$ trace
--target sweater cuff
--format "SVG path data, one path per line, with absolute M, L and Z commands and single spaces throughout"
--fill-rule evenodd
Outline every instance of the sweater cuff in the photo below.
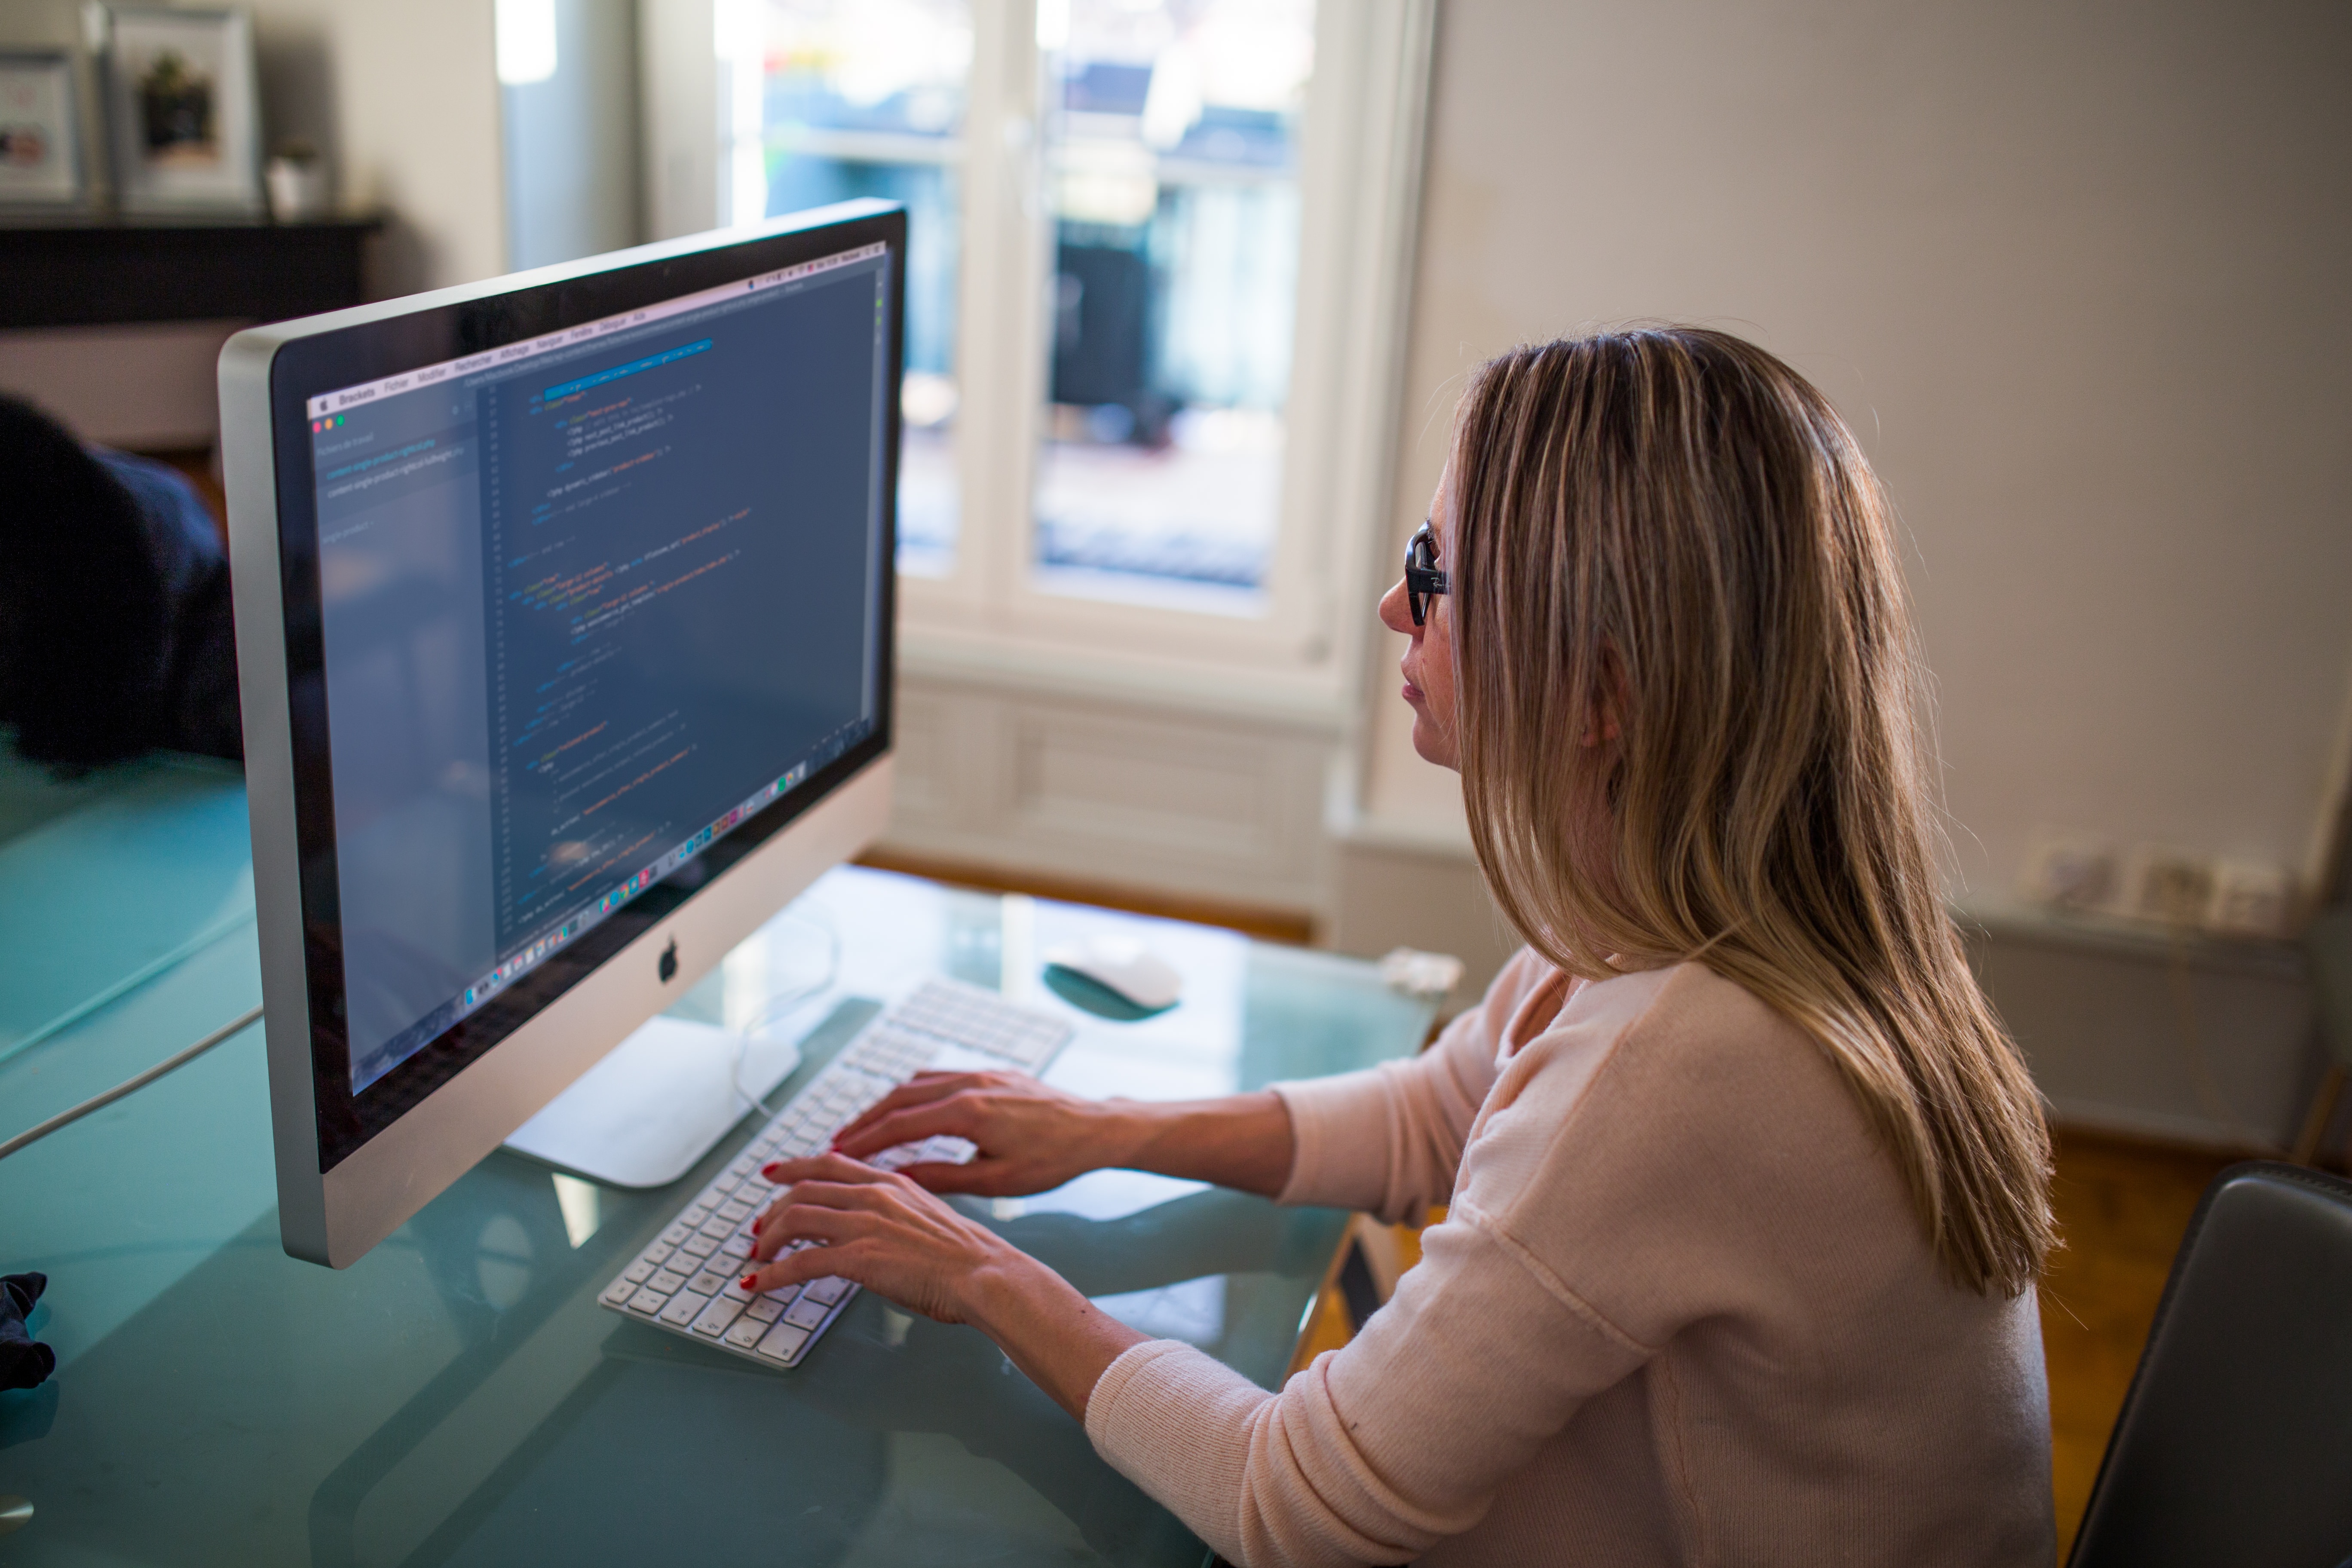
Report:
M 1270 1085 L 1288 1109 L 1294 1139 L 1294 1158 L 1285 1184 L 1275 1201 L 1286 1205 L 1313 1205 L 1373 1210 L 1381 1208 L 1390 1172 L 1393 1086 L 1385 1068 L 1376 1068 L 1346 1074 Z
M 1160 1339 L 1130 1346 L 1101 1373 L 1088 1397 L 1084 1425 L 1090 1442 L 1103 1458 L 1173 1513 L 1229 1561 L 1241 1561 L 1242 1548 L 1236 1531 L 1238 1504 L 1249 1451 L 1251 1419 L 1259 1407 L 1277 1397 L 1191 1344 Z

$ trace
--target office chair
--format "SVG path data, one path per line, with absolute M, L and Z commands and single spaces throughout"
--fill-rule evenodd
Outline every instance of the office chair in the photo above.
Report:
M 2223 1171 L 2205 1193 L 2179 1252 L 2147 1343 L 2107 1447 L 2069 1568 L 2332 1568 L 2352 1556 L 2352 1182 L 2278 1163 L 2246 1163 Z
M 2336 908 L 2320 915 L 2306 931 L 2303 940 L 2313 980 L 2319 1031 L 2330 1061 L 2309 1107 L 2292 1156 L 2297 1164 L 2313 1164 L 2352 1066 L 2352 908 Z

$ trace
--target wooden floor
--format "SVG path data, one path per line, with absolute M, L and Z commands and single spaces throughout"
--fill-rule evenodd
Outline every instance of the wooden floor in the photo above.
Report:
M 2064 1243 L 2044 1277 L 2040 1297 L 2053 1434 L 2053 1481 L 2063 1563 L 2084 1511 L 2107 1440 L 2148 1332 L 2176 1252 L 2201 1193 L 2230 1157 L 2061 1130 L 2053 1195 Z

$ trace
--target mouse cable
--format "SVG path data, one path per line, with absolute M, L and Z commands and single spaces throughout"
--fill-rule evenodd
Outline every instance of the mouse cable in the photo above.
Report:
M 257 1005 L 224 1026 L 173 1056 L 129 1079 L 64 1111 L 0 1144 L 0 1159 L 4 1159 L 58 1131 L 120 1100 L 190 1062 L 261 1019 L 264 1009 Z

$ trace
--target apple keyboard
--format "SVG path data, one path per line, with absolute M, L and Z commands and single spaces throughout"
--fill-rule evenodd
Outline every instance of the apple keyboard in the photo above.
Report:
M 749 1225 L 768 1205 L 775 1188 L 759 1173 L 766 1163 L 819 1152 L 837 1131 L 919 1070 L 968 1054 L 1040 1073 L 1073 1033 L 1066 1020 L 1017 1005 L 980 987 L 934 977 L 874 1017 L 598 1297 L 602 1307 L 773 1368 L 795 1366 L 856 1293 L 856 1286 L 833 1277 L 753 1296 L 740 1287 L 753 1243 Z M 871 1163 L 883 1167 L 970 1159 L 972 1147 L 961 1139 L 935 1138 L 885 1152 Z

